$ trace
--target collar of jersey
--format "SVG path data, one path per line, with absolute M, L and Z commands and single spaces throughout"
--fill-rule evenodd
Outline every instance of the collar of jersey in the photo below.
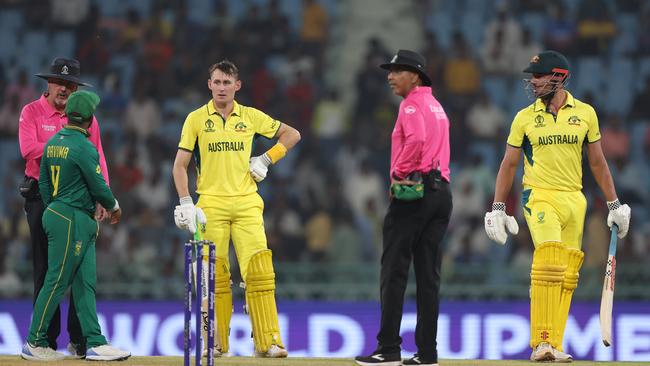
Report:
M 241 106 L 235 101 L 237 100 L 233 100 L 233 110 L 231 113 L 231 115 L 241 116 Z M 212 99 L 207 103 L 207 108 L 209 116 L 210 115 L 217 114 L 217 111 L 214 106 L 214 102 Z
M 90 135 L 90 134 L 87 130 L 80 127 L 68 124 L 67 124 L 63 126 L 64 129 L 72 131 L 76 131 L 80 132 L 86 136 L 87 137 L 91 136 Z
M 41 103 L 42 108 L 44 108 L 47 113 L 47 116 L 50 117 L 57 114 L 59 115 L 63 115 L 64 113 L 60 111 L 59 111 L 49 104 L 44 94 L 43 93 L 39 99 L 40 105 Z
M 567 93 L 567 97 L 565 103 L 560 109 L 563 109 L 567 107 L 575 107 L 575 99 L 571 93 L 567 90 L 564 91 Z M 535 102 L 534 106 L 534 110 L 537 112 L 542 111 L 546 111 L 546 105 L 542 102 L 541 98 L 538 98 Z

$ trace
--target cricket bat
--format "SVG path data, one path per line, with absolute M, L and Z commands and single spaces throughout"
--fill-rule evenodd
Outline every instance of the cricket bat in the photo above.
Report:
M 600 310 L 600 319 L 601 337 L 605 346 L 608 347 L 612 344 L 612 316 L 613 302 L 615 283 L 616 257 L 618 226 L 614 224 L 611 231 L 611 236 L 609 246 L 609 250 L 602 292 Z

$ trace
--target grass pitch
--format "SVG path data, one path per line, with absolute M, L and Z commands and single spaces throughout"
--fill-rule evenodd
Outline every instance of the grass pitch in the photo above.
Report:
M 125 361 L 119 362 L 93 362 L 81 360 L 66 360 L 58 362 L 39 363 L 24 360 L 17 356 L 0 356 L 0 366 L 23 366 L 44 364 L 54 366 L 87 366 L 100 365 L 127 366 L 179 366 L 183 364 L 183 357 L 132 357 Z M 284 359 L 264 359 L 248 357 L 215 358 L 215 365 L 244 366 L 256 365 L 267 366 L 349 366 L 357 365 L 352 359 L 334 358 L 295 358 L 291 357 Z M 530 366 L 535 364 L 525 360 L 439 360 L 439 366 L 516 366 L 520 365 Z M 582 366 L 610 366 L 614 365 L 629 366 L 650 366 L 650 362 L 609 362 L 575 361 L 571 365 Z M 202 365 L 206 364 L 204 359 Z

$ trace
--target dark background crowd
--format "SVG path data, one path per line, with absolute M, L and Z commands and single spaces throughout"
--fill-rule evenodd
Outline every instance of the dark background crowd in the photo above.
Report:
M 619 296 L 650 298 L 637 279 L 650 277 L 646 264 L 650 256 L 649 188 L 650 116 L 650 1 L 635 0 L 526 0 L 514 1 L 452 0 L 181 0 L 52 0 L 46 1 L 0 0 L 0 259 L 0 298 L 29 297 L 32 291 L 29 234 L 18 189 L 24 168 L 17 140 L 18 119 L 22 106 L 39 97 L 47 85 L 33 74 L 45 70 L 54 56 L 75 57 L 81 62 L 82 76 L 103 99 L 97 112 L 112 187 L 124 210 L 123 222 L 113 227 L 104 222 L 97 245 L 98 295 L 105 298 L 180 298 L 182 278 L 181 249 L 187 235 L 174 226 L 172 211 L 178 200 L 171 178 L 171 167 L 185 116 L 211 98 L 206 86 L 208 66 L 226 57 L 238 65 L 243 86 L 235 98 L 297 128 L 304 138 L 295 151 L 270 171 L 269 177 L 259 187 L 265 202 L 265 222 L 269 246 L 273 251 L 281 298 L 374 298 L 381 241 L 381 224 L 387 207 L 390 137 L 399 100 L 390 94 L 385 72 L 376 66 L 389 60 L 398 48 L 418 49 L 426 58 L 435 94 L 450 115 L 454 212 L 445 244 L 442 296 L 464 298 L 525 296 L 516 285 L 526 286 L 533 247 L 520 210 L 519 189 L 513 189 L 508 204 L 520 221 L 521 232 L 503 247 L 490 242 L 483 230 L 483 216 L 492 203 L 495 177 L 514 113 L 530 103 L 523 89 L 521 71 L 538 51 L 552 48 L 569 56 L 572 74 L 568 88 L 577 98 L 594 105 L 599 116 L 603 148 L 614 177 L 620 200 L 632 206 L 631 232 L 620 247 L 618 262 L 630 271 L 628 291 Z M 589 202 L 583 245 L 587 281 L 598 287 L 607 252 L 606 204 L 585 163 L 584 190 Z

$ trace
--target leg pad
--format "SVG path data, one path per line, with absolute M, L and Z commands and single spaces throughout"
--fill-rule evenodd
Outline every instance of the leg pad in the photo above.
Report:
M 248 307 L 252 324 L 254 344 L 256 352 L 262 353 L 266 353 L 272 345 L 276 345 L 280 347 L 284 348 L 280 335 L 276 303 L 275 300 L 275 276 L 272 261 L 272 251 L 267 249 L 254 254 L 251 258 L 248 267 L 246 282 L 246 300 Z
M 534 251 L 531 275 L 531 346 L 534 350 L 539 343 L 545 342 L 557 347 L 554 343 L 555 339 L 554 325 L 558 323 L 556 319 L 560 302 L 560 295 L 566 267 L 566 249 L 560 242 L 546 242 L 538 246 Z

